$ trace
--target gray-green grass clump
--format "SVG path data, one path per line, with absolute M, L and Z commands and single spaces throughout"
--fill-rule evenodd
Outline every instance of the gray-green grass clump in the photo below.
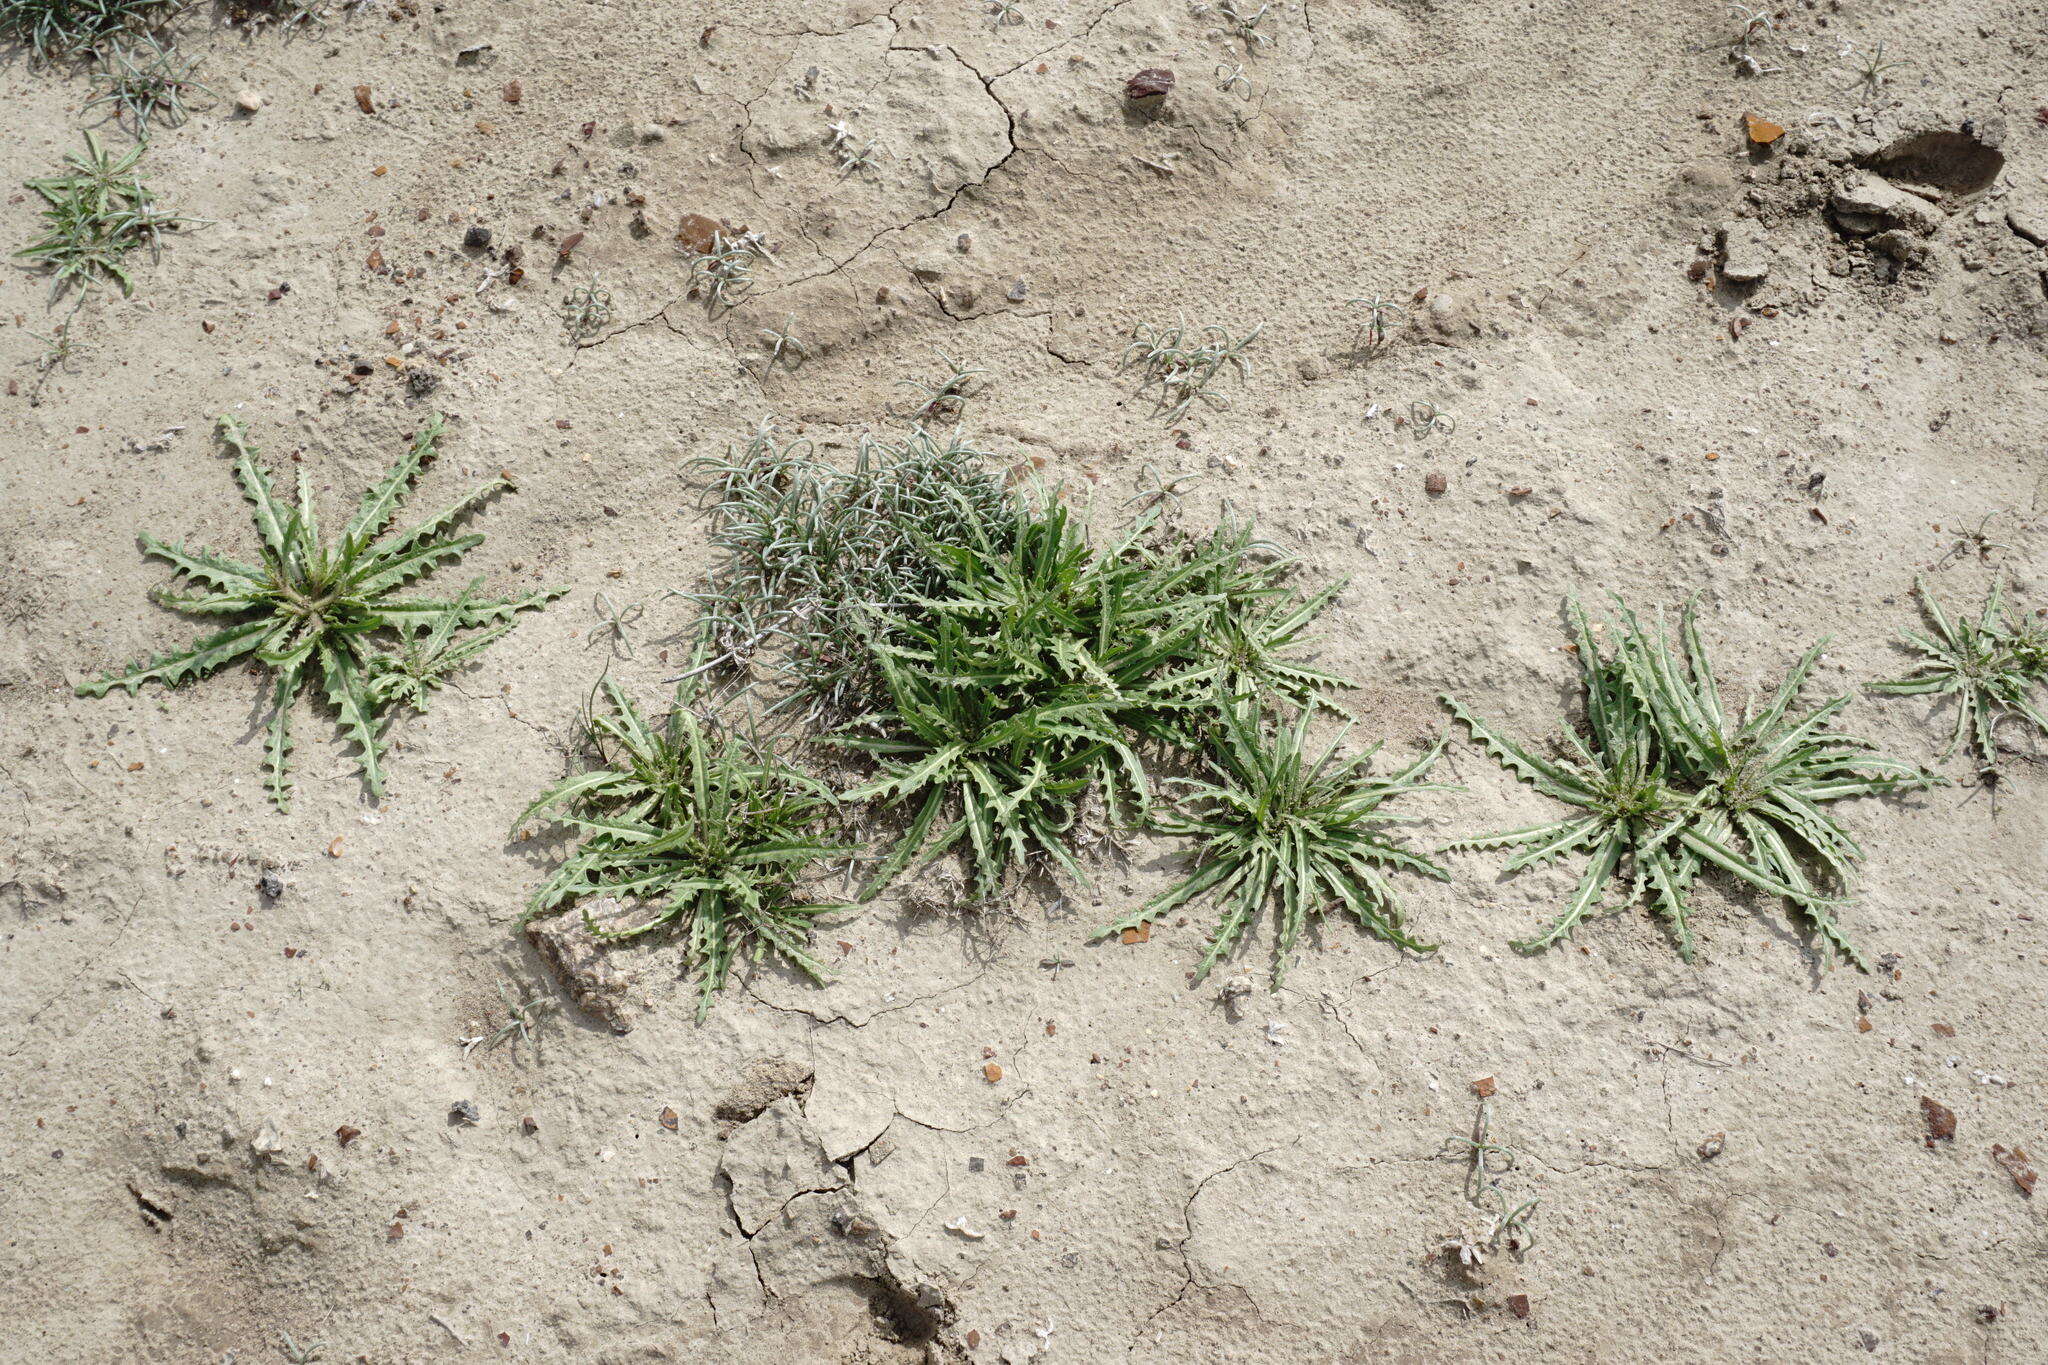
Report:
M 1940 757 L 1947 760 L 1966 739 L 1982 771 L 1995 771 L 1998 765 L 1997 729 L 2002 722 L 2016 721 L 2040 734 L 2048 734 L 2048 718 L 2035 694 L 2048 676 L 2048 629 L 2005 606 L 2003 582 L 1995 580 L 1976 616 L 1950 614 L 1928 591 L 1924 581 L 1916 581 L 1916 590 L 1934 634 L 1902 632 L 1902 640 L 1921 657 L 1908 676 L 1871 685 L 1872 692 L 1893 695 L 1926 695 L 1954 698 L 1956 713 L 1950 740 Z
M 865 709 L 882 691 L 880 667 L 868 648 L 870 634 L 892 621 L 922 622 L 930 615 L 924 603 L 945 581 L 930 546 L 966 543 L 970 526 L 995 524 L 1007 515 L 1012 497 L 980 452 L 957 438 L 940 439 L 917 427 L 899 442 L 862 438 L 849 470 L 817 461 L 810 441 L 784 440 L 766 421 L 742 447 L 693 463 L 711 478 L 712 541 L 724 559 L 694 595 L 711 669 L 763 667 L 787 690 L 771 709 L 796 707 L 810 719 L 840 719 Z
M 1690 604 L 1682 614 L 1676 642 L 1659 623 L 1649 630 L 1621 604 L 1611 652 L 1574 601 L 1586 733 L 1567 731 L 1559 750 L 1544 755 L 1509 738 L 1447 696 L 1444 702 L 1482 748 L 1516 776 L 1577 812 L 1562 820 L 1456 841 L 1450 849 L 1518 849 L 1505 868 L 1511 872 L 1585 852 L 1587 865 L 1565 910 L 1545 931 L 1515 945 L 1527 952 L 1548 948 L 1600 907 L 1610 885 L 1625 876 L 1623 906 L 1642 897 L 1666 920 L 1686 961 L 1694 957 L 1690 893 L 1701 872 L 1717 870 L 1788 902 L 1808 919 L 1828 946 L 1867 971 L 1869 964 L 1837 919 L 1863 851 L 1825 807 L 1841 799 L 1908 792 L 1942 782 L 1905 761 L 1879 754 L 1868 741 L 1827 728 L 1850 699 L 1842 695 L 1806 709 L 1799 700 L 1825 641 L 1806 651 L 1762 708 L 1735 716 L 1726 709 Z
M 175 688 L 247 659 L 272 675 L 264 765 L 270 794 L 280 810 L 289 809 L 292 705 L 308 685 L 324 698 L 357 748 L 356 763 L 372 797 L 382 795 L 387 724 L 398 709 L 423 706 L 427 692 L 510 628 L 514 613 L 551 601 L 560 588 L 504 599 L 478 599 L 474 585 L 453 600 L 402 596 L 407 585 L 483 543 L 482 533 L 454 534 L 451 528 L 470 511 L 511 484 L 505 477 L 493 478 L 404 530 L 390 529 L 421 471 L 435 458 L 444 429 L 438 416 L 425 426 L 404 456 L 366 492 L 336 541 L 323 540 L 307 471 L 300 469 L 296 505 L 280 498 L 237 418 L 220 418 L 218 439 L 235 457 L 234 472 L 251 507 L 260 544 L 258 561 L 242 561 L 203 547 L 185 547 L 141 534 L 143 552 L 170 563 L 195 591 L 154 590 L 152 600 L 184 614 L 233 620 L 190 646 L 140 661 L 77 686 L 80 695 L 102 696 L 117 686 L 133 694 L 150 681 Z
M 698 710 L 695 679 L 679 685 L 665 720 L 651 722 L 609 677 L 601 680 L 606 706 L 586 716 L 586 734 L 598 765 L 573 774 L 543 794 L 514 821 L 514 838 L 529 822 L 543 818 L 574 830 L 580 841 L 534 894 L 526 919 L 580 903 L 586 927 L 595 938 L 613 942 L 665 929 L 682 939 L 687 969 L 698 976 L 697 1018 L 702 1021 L 737 962 L 775 957 L 822 983 L 826 972 L 807 949 L 816 918 L 847 907 L 807 900 L 799 892 L 800 880 L 814 863 L 855 853 L 817 833 L 836 802 L 830 788 L 799 770 L 760 738 L 725 729 Z M 637 923 L 600 922 L 589 912 L 589 897 L 617 897 L 639 909 Z
M 81 55 L 121 37 L 154 31 L 182 7 L 169 0 L 0 0 L 0 38 L 22 44 L 38 63 Z

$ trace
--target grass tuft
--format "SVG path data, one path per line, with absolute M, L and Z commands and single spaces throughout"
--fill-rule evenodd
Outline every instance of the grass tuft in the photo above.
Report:
M 159 209 L 153 193 L 134 172 L 147 147 L 142 142 L 117 156 L 104 150 L 88 130 L 83 154 L 66 153 L 67 174 L 29 180 L 26 184 L 46 201 L 41 217 L 45 235 L 15 254 L 51 269 L 53 296 L 73 284 L 89 284 L 104 278 L 116 283 L 124 295 L 133 294 L 133 281 L 124 262 L 129 252 L 142 245 L 156 251 L 163 233 L 191 223 Z
M 0 0 L 0 38 L 23 44 L 38 63 L 81 55 L 124 36 L 153 32 L 182 8 L 171 0 Z
M 694 463 L 713 477 L 713 542 L 726 556 L 696 596 L 713 666 L 767 665 L 790 690 L 776 705 L 805 707 L 809 717 L 842 719 L 871 706 L 883 690 L 879 669 L 868 648 L 869 636 L 889 620 L 928 621 L 923 599 L 939 590 L 945 575 L 931 547 L 967 544 L 972 525 L 997 525 L 1010 515 L 1011 496 L 980 452 L 956 438 L 941 440 L 919 427 L 897 442 L 863 438 L 850 471 L 817 462 L 807 440 L 784 441 L 766 422 L 743 447 Z

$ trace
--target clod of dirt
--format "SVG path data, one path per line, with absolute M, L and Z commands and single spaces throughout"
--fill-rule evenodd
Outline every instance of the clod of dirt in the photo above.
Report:
M 1868 165 L 1893 182 L 1913 184 L 1951 195 L 1970 195 L 1990 187 L 2002 170 L 2006 161 L 1998 146 L 2001 130 L 1987 121 L 1985 125 L 1966 124 L 1963 130 L 1936 130 L 1914 133 L 1896 140 L 1869 159 Z
M 1887 229 L 1902 229 L 1921 236 L 1931 235 L 1940 225 L 1941 217 L 1926 201 L 1875 175 L 1851 176 L 1835 189 L 1831 202 L 1835 221 L 1846 231 L 1856 235 L 1869 235 Z
M 490 247 L 492 240 L 492 233 L 490 229 L 482 226 L 472 226 L 465 231 L 462 244 L 465 249 L 482 250 Z
M 480 1110 L 473 1100 L 463 1099 L 455 1102 L 450 1106 L 448 1117 L 450 1123 L 468 1126 L 477 1126 L 481 1119 Z
M 634 974 L 621 969 L 586 928 L 581 910 L 573 910 L 528 924 L 526 934 L 544 964 L 570 994 L 577 1006 L 622 1035 L 634 1026 L 626 1008 Z M 592 915 L 600 920 L 622 908 L 616 900 L 604 899 L 591 906 Z
M 1722 279 L 1734 284 L 1750 284 L 1759 282 L 1768 276 L 1771 263 L 1761 226 L 1754 219 L 1734 219 L 1721 224 L 1718 233 L 1722 259 L 1719 273 Z
M 1922 1097 L 1919 1102 L 1927 1132 L 1924 1144 L 1931 1149 L 1937 1141 L 1953 1141 L 1957 1130 L 1957 1120 L 1954 1112 L 1944 1105 L 1928 1097 Z
M 699 213 L 688 213 L 683 215 L 678 224 L 676 240 L 688 250 L 699 255 L 710 254 L 714 249 L 716 236 L 723 232 L 729 233 L 730 229 L 718 220 Z
M 732 1125 L 747 1123 L 785 1097 L 807 1095 L 812 1086 L 814 1073 L 811 1067 L 788 1058 L 772 1056 L 752 1059 L 743 1067 L 740 1081 L 718 1099 L 713 1108 L 713 1117 L 722 1123 Z
M 266 901 L 274 902 L 283 896 L 285 888 L 283 881 L 274 869 L 266 869 L 258 878 L 258 889 L 260 894 Z

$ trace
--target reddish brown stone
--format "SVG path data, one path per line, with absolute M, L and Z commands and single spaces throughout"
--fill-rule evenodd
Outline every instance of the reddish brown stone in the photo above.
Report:
M 1126 81 L 1126 97 L 1134 101 L 1145 101 L 1163 98 L 1173 87 L 1176 81 L 1173 72 L 1165 68 L 1149 68 L 1138 71 Z

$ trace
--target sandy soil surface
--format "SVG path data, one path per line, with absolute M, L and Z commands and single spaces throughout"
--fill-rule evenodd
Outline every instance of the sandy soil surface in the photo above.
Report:
M 1953 760 L 1949 789 L 1839 808 L 1869 855 L 1849 927 L 1885 971 L 1831 970 L 1779 903 L 1708 884 L 1691 966 L 1640 907 L 1601 918 L 1537 958 L 1509 949 L 1560 904 L 1568 869 L 1500 880 L 1496 856 L 1452 854 L 1453 881 L 1407 888 L 1430 957 L 1406 957 L 1332 919 L 1275 993 L 1224 999 L 1229 973 L 1263 982 L 1269 925 L 1199 990 L 1188 982 L 1213 916 L 1194 910 L 1132 945 L 1085 938 L 1174 878 L 1170 846 L 1095 861 L 1095 884 L 972 909 L 947 865 L 821 934 L 834 986 L 758 969 L 698 1026 L 672 949 L 634 953 L 622 1035 L 570 1004 L 514 923 L 558 843 L 507 843 L 511 817 L 571 764 L 577 714 L 602 669 L 656 705 L 709 552 L 691 457 L 718 453 L 770 413 L 839 457 L 946 354 L 992 372 L 963 429 L 1002 460 L 1032 459 L 1107 515 L 1150 478 L 1189 473 L 1188 518 L 1235 506 L 1345 590 L 1327 617 L 1322 662 L 1361 681 L 1347 703 L 1400 754 L 1444 730 L 1443 690 L 1533 736 L 1573 703 L 1562 600 L 1614 589 L 1645 605 L 1698 595 L 1731 694 L 1753 696 L 1820 634 L 1833 636 L 1816 687 L 1857 692 L 1849 727 L 1931 764 L 1948 715 L 1860 688 L 1902 670 L 1915 574 L 1968 601 L 2000 573 L 2042 603 L 2048 263 L 2048 8 L 2036 2 L 1789 3 L 1744 74 L 1720 4 L 1278 0 L 1247 42 L 1179 2 L 1018 0 L 1014 24 L 969 0 L 759 0 L 707 6 L 406 1 L 282 37 L 191 15 L 176 32 L 220 97 L 154 140 L 144 167 L 172 209 L 205 221 L 76 314 L 74 357 L 35 385 L 53 313 L 39 272 L 0 272 L 0 614 L 0 1008 L 0 1358 L 254 1363 L 320 1341 L 326 1361 L 1311 1361 L 1420 1359 L 2028 1361 L 2048 1356 L 2042 1213 L 1990 1151 L 2044 1148 L 2044 776 L 2018 760 L 1994 793 Z M 298 799 L 287 818 L 263 798 L 258 678 L 234 671 L 182 692 L 76 698 L 81 675 L 189 638 L 135 532 L 253 548 L 212 419 L 240 415 L 276 468 L 304 467 L 338 512 L 436 409 L 451 429 L 423 497 L 510 471 L 467 566 L 497 588 L 572 585 L 400 731 L 387 797 L 369 802 L 332 727 L 302 702 Z M 1162 425 L 1116 365 L 1133 325 L 1176 320 L 1264 328 L 1230 406 Z M 87 84 L 16 60 L 0 69 L 0 180 L 44 175 L 77 143 Z M 1467 1273 L 1442 1248 L 1489 1222 L 1463 1193 L 1481 1082 L 1534 1243 Z M 694 212 L 760 231 L 776 251 L 744 305 L 716 316 L 692 298 L 678 222 Z M 1443 771 L 1467 789 L 1418 801 L 1430 844 L 1547 813 L 1462 740 Z M 1899 137 L 1934 130 L 1976 140 L 1931 172 L 1967 178 L 1879 212 L 1830 208 Z M 1357 356 L 1355 295 L 1426 292 L 1387 348 Z M 503 1021 L 498 990 L 556 1000 L 527 1042 L 464 1048 Z M 579 346 L 559 315 L 566 291 L 594 280 L 614 316 Z M 1162 108 L 1132 108 L 1123 82 L 1145 66 L 1178 73 Z M 38 204 L 18 191 L 0 203 L 0 243 L 27 243 Z M 800 335 L 809 363 L 769 368 L 764 328 Z M 1879 43 L 1905 64 L 1865 91 L 1854 75 Z M 623 647 L 601 633 L 596 592 L 633 614 Z M 1954 1137 L 1929 1141 L 1923 1096 L 1953 1111 Z M 1422 440 L 1406 419 L 1423 402 L 1456 419 Z M 872 163 L 841 173 L 833 122 Z M 1745 112 L 1789 130 L 1753 144 Z

